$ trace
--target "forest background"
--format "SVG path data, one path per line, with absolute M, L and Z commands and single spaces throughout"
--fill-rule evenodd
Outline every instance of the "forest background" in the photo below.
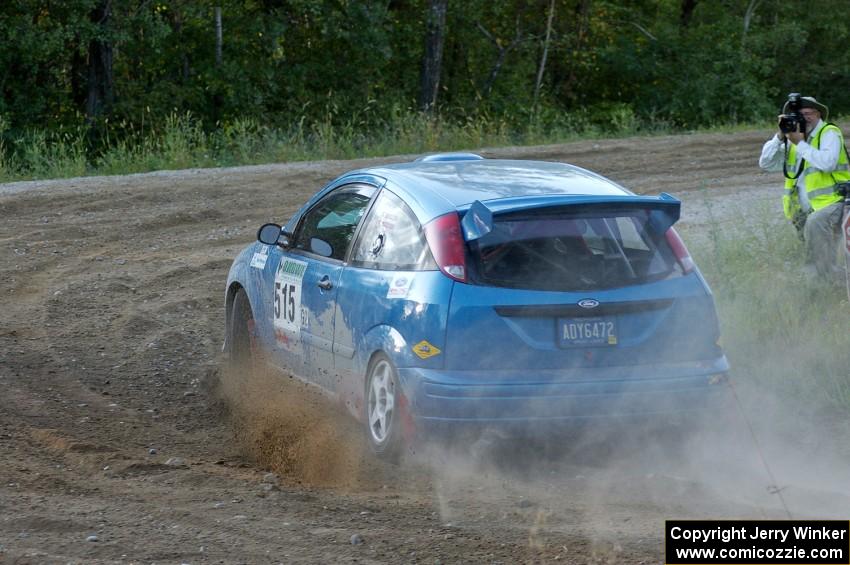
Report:
M 773 121 L 788 93 L 795 90 L 827 102 L 833 116 L 850 110 L 850 61 L 846 53 L 850 30 L 850 4 L 845 0 L 825 0 L 802 7 L 776 0 L 464 0 L 3 0 L 0 4 L 0 180 L 175 168 L 408 153 L 497 145 L 556 142 L 581 136 L 668 132 Z

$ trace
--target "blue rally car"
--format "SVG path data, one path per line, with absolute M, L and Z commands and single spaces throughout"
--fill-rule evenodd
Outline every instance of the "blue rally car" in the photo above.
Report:
M 376 454 L 393 457 L 414 439 L 476 427 L 548 429 L 558 424 L 661 415 L 704 408 L 722 387 L 729 366 L 720 346 L 713 295 L 672 226 L 679 218 L 680 202 L 669 195 L 639 196 L 592 172 L 561 163 L 487 159 L 471 154 L 444 154 L 422 158 L 414 162 L 356 170 L 337 178 L 314 195 L 283 228 L 272 223 L 260 227 L 258 241 L 243 250 L 230 268 L 226 291 L 226 350 L 232 358 L 262 358 L 278 369 L 321 387 L 363 422 L 370 445 Z

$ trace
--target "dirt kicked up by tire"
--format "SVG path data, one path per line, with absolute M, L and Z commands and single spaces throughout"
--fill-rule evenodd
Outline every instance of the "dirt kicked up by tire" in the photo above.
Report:
M 220 402 L 228 417 L 236 440 L 246 459 L 259 467 L 311 486 L 354 487 L 361 481 L 360 470 L 368 461 L 354 422 L 347 419 L 344 414 L 316 389 L 292 377 L 280 375 L 269 366 L 254 336 L 254 318 L 246 294 L 239 290 L 233 300 L 230 333 L 227 342 L 229 351 L 218 379 L 214 397 Z
M 0 185 L 0 450 L 0 563 L 110 563 L 117 562 L 260 563 L 537 562 L 610 563 L 658 562 L 664 518 L 782 515 L 744 458 L 711 474 L 687 465 L 674 467 L 648 457 L 605 464 L 571 459 L 537 458 L 525 448 L 504 455 L 514 466 L 475 456 L 483 442 L 453 452 L 421 453 L 409 465 L 384 464 L 371 451 L 395 451 L 400 430 L 392 366 L 378 360 L 371 369 L 370 436 L 340 409 L 299 381 L 257 370 L 251 352 L 248 311 L 241 310 L 237 362 L 225 367 L 220 349 L 225 334 L 224 283 L 231 260 L 265 222 L 285 220 L 315 189 L 344 171 L 377 162 L 363 160 L 172 172 Z M 641 193 L 669 192 L 684 200 L 683 236 L 700 238 L 709 223 L 735 221 L 740 210 L 777 204 L 780 181 L 756 171 L 755 160 L 767 132 L 579 142 L 567 145 L 480 151 L 485 156 L 565 161 L 595 170 Z

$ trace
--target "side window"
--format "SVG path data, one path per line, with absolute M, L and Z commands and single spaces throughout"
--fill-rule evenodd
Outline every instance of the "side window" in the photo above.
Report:
M 386 270 L 433 270 L 437 268 L 418 221 L 407 205 L 393 193 L 385 189 L 379 195 L 364 225 L 352 256 L 352 263 L 365 267 Z
M 340 188 L 327 195 L 309 210 L 301 220 L 294 236 L 294 248 L 340 260 L 343 260 L 351 243 L 357 226 L 375 190 L 373 187 L 365 185 L 349 185 Z M 329 245 L 328 249 L 315 242 L 314 237 Z

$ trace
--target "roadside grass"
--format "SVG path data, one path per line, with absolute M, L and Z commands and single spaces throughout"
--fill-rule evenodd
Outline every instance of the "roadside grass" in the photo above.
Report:
M 711 223 L 708 236 L 690 248 L 715 295 L 722 332 L 722 343 L 732 367 L 733 378 L 769 395 L 792 401 L 803 409 L 846 412 L 850 405 L 850 306 L 844 286 L 809 280 L 801 273 L 804 262 L 803 247 L 789 223 L 777 223 L 768 211 L 722 225 Z
M 15 142 L 16 152 L 10 155 L 7 142 L 0 141 L 0 181 L 30 178 L 57 178 L 89 175 L 90 168 L 86 158 L 85 137 L 81 132 L 60 132 L 32 131 L 25 134 Z
M 248 118 L 220 124 L 211 131 L 205 130 L 200 120 L 188 113 L 167 115 L 161 122 L 142 126 L 127 122 L 110 125 L 98 151 L 91 152 L 85 128 L 59 132 L 33 131 L 13 136 L 0 115 L 0 182 L 108 174 L 123 174 L 163 170 L 260 164 L 310 160 L 347 159 L 513 145 L 537 145 L 607 137 L 683 133 L 662 121 L 640 122 L 628 108 L 612 107 L 603 113 L 579 114 L 544 112 L 527 116 L 526 125 L 519 128 L 503 119 L 485 115 L 449 120 L 395 107 L 376 125 L 355 112 L 350 118 L 341 118 L 336 111 L 330 111 L 320 120 L 310 123 L 302 116 L 286 128 L 275 127 Z M 699 131 L 740 131 L 768 124 L 721 125 Z

